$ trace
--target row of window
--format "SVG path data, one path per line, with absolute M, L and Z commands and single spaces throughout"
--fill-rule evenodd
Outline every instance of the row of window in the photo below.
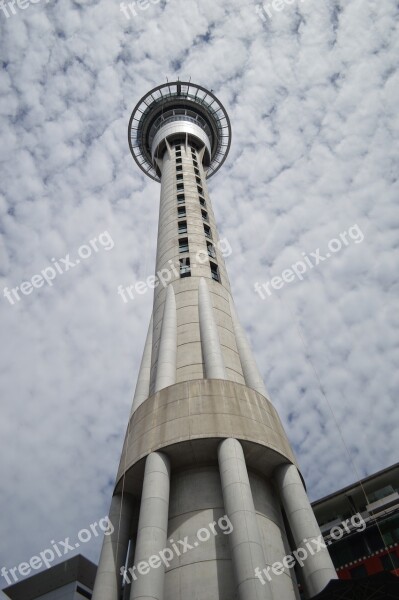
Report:
M 187 220 L 182 220 L 186 215 L 183 175 L 182 170 L 183 170 L 180 144 L 175 145 L 176 164 L 177 194 L 178 233 L 180 235 L 187 234 Z M 204 197 L 201 179 L 195 149 L 191 146 L 191 150 L 197 186 L 197 190 L 199 195 L 199 201 L 202 207 L 201 212 L 203 223 L 205 237 L 212 241 L 212 236 L 210 226 L 206 223 L 209 223 L 209 216 L 206 207 L 206 202 Z M 180 277 L 191 277 L 190 257 L 184 257 L 180 259 Z M 179 253 L 185 253 L 189 252 L 189 248 L 188 237 L 179 238 Z M 219 270 L 217 264 L 210 260 L 210 264 L 211 274 L 213 279 L 220 282 Z M 214 245 L 210 242 L 206 241 L 208 255 L 215 260 L 216 256 Z

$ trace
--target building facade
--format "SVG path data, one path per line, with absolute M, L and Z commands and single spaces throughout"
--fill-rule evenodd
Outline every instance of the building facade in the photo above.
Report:
M 329 546 L 330 553 L 340 579 L 351 579 L 370 576 L 385 570 L 399 576 L 399 464 L 395 464 L 366 478 L 331 494 L 313 503 L 312 506 L 324 537 Z M 349 522 L 354 515 L 360 515 L 365 527 L 359 528 Z M 334 531 L 334 527 L 349 519 L 348 529 L 341 528 L 341 534 Z
M 6 595 L 12 600 L 91 600 L 92 594 L 96 572 L 96 566 L 90 561 L 81 555 L 76 556 L 50 568 L 12 585 L 3 590 Z
M 278 415 L 269 398 L 235 308 L 206 180 L 220 168 L 229 151 L 231 136 L 229 117 L 214 94 L 195 84 L 179 81 L 155 87 L 137 103 L 129 123 L 129 147 L 139 168 L 161 185 L 153 308 L 110 511 L 115 533 L 104 540 L 93 595 L 93 600 L 190 600 L 295 600 L 299 598 L 295 569 L 290 566 L 270 575 L 270 569 L 297 548 L 321 536 L 296 461 Z M 298 572 L 307 599 L 318 593 L 337 575 L 326 548 L 310 554 Z

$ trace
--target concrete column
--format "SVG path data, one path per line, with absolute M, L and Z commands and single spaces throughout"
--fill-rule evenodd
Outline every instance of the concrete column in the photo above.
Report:
M 257 391 L 264 396 L 268 398 L 265 386 L 259 371 L 252 351 L 250 346 L 244 329 L 239 321 L 232 299 L 230 297 L 230 308 L 233 321 L 235 336 L 246 385 Z
M 139 372 L 132 407 L 131 416 L 135 411 L 149 396 L 151 369 L 152 342 L 153 332 L 153 317 L 151 316 L 150 322 L 148 330 L 143 354 Z
M 173 286 L 170 284 L 167 289 L 162 325 L 159 350 L 156 376 L 155 387 L 155 392 L 176 383 L 177 353 L 177 320 L 175 296 Z
M 324 548 L 318 549 L 316 544 L 309 541 L 314 540 L 323 540 L 321 532 L 315 517 L 297 468 L 291 464 L 284 464 L 277 468 L 274 475 L 296 548 L 302 548 L 307 552 L 307 556 L 303 563 L 302 570 L 305 590 L 308 597 L 312 597 L 322 591 L 331 579 L 336 579 L 337 575 L 328 551 Z M 306 544 L 307 540 L 311 549 L 316 551 L 313 555 Z
M 121 569 L 125 563 L 128 548 L 130 528 L 133 506 L 132 498 L 128 495 L 124 494 L 123 499 L 119 494 L 113 496 L 109 513 L 109 519 L 113 527 L 113 532 L 109 535 L 105 535 L 99 562 L 93 593 L 92 600 L 119 600 L 121 592 Z
M 144 574 L 137 571 L 140 562 L 145 560 L 148 566 L 148 560 L 151 556 L 156 555 L 162 550 L 166 548 L 169 506 L 170 480 L 170 466 L 168 457 L 162 453 L 155 452 L 148 455 L 146 462 L 141 503 L 134 564 L 131 574 L 133 580 L 131 591 L 130 600 L 164 600 L 164 586 L 165 568 L 163 563 L 151 569 Z
M 219 465 L 225 510 L 233 526 L 233 530 L 229 536 L 233 565 L 236 578 L 236 593 L 239 600 L 273 600 L 271 588 L 267 580 L 264 585 L 255 575 L 255 569 L 262 569 L 266 564 L 247 470 L 241 444 L 235 439 L 230 438 L 225 440 L 219 445 L 218 452 Z
M 213 311 L 213 307 L 207 283 L 205 279 L 201 278 L 199 284 L 199 296 L 198 300 L 199 310 L 199 318 L 201 341 L 205 367 L 205 374 L 207 379 L 226 379 L 226 375 L 222 351 L 219 338 L 218 331 Z

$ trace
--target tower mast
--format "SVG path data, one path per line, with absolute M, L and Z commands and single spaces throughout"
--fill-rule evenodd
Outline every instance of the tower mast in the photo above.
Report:
M 240 600 L 295 600 L 299 598 L 294 568 L 285 568 L 281 574 L 269 576 L 271 566 L 321 534 L 309 502 L 295 458 L 278 415 L 270 401 L 245 334 L 236 314 L 224 258 L 230 247 L 226 240 L 220 240 L 206 181 L 216 173 L 226 159 L 231 144 L 231 127 L 227 111 L 213 93 L 191 82 L 177 81 L 159 85 L 141 98 L 132 113 L 129 124 L 129 146 L 135 162 L 144 173 L 161 184 L 153 310 L 110 511 L 115 533 L 105 538 L 92 600 Z M 321 591 L 336 573 L 327 550 L 309 553 L 299 572 L 308 599 Z

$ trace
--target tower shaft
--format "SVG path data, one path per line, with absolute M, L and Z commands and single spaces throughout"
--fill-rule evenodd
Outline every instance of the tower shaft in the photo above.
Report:
M 321 535 L 308 500 L 294 456 L 277 413 L 266 394 L 265 387 L 235 309 L 223 256 L 231 251 L 230 243 L 219 238 L 206 180 L 220 165 L 228 149 L 225 128 L 231 129 L 223 108 L 215 97 L 201 87 L 177 82 L 150 91 L 141 110 L 139 103 L 132 115 L 134 141 L 130 144 L 135 159 L 145 172 L 161 182 L 158 238 L 152 314 L 112 502 L 111 518 L 120 513 L 112 539 L 104 541 L 93 598 L 102 600 L 178 600 L 261 600 L 294 600 L 299 598 L 295 571 L 287 567 L 274 576 L 270 568 L 308 540 Z M 300 574 L 308 598 L 321 591 L 336 574 L 327 550 L 309 555 Z

